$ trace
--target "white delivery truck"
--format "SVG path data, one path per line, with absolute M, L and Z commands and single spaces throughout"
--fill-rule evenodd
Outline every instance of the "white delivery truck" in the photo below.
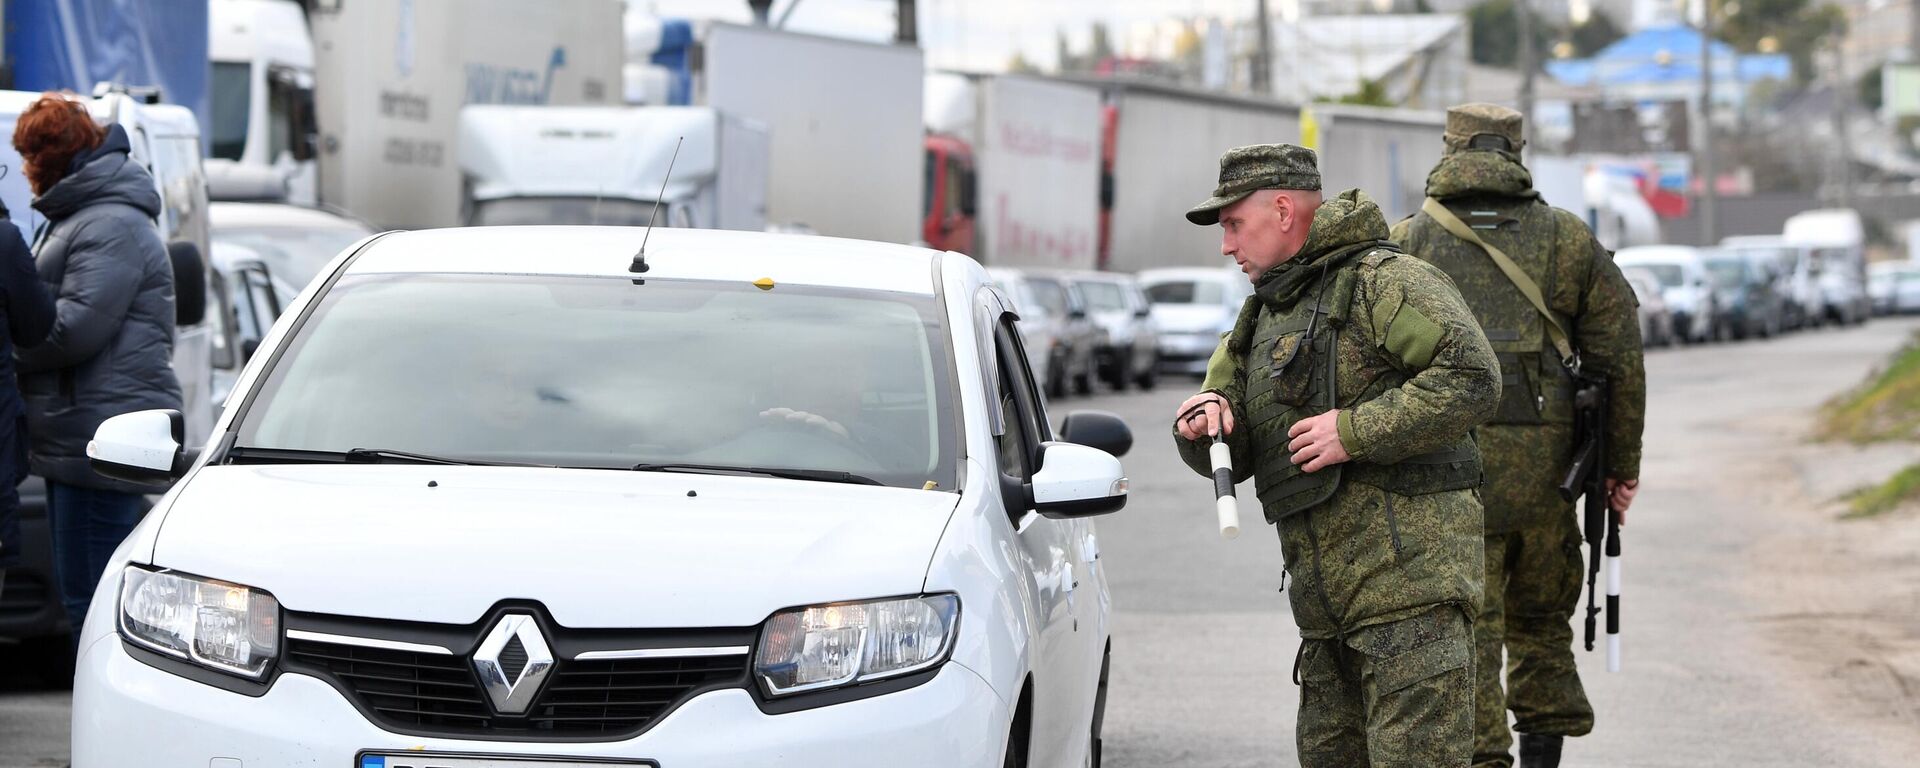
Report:
M 976 76 L 934 72 L 926 80 L 926 167 L 931 175 L 922 237 L 933 246 L 961 251 L 994 265 L 1089 270 L 1096 267 L 1101 171 L 1101 99 L 1096 89 L 1077 84 L 1024 76 Z
M 1803 212 L 1790 217 L 1784 222 L 1782 236 L 1786 241 L 1811 248 L 1819 273 L 1819 281 L 1828 319 L 1845 325 L 1863 322 L 1871 315 L 1871 301 L 1867 292 L 1866 247 L 1866 230 L 1860 215 L 1852 209 L 1822 209 Z
M 317 130 L 314 95 L 315 55 L 304 9 L 294 0 L 213 0 L 209 6 L 210 106 L 209 142 L 206 166 L 211 194 L 217 199 L 280 199 L 309 206 L 318 201 Z
M 693 103 L 765 125 L 772 134 L 768 218 L 778 225 L 799 225 L 825 235 L 904 243 L 917 239 L 924 179 L 922 171 L 922 51 L 912 46 L 870 43 L 713 22 L 699 35 L 701 52 L 693 72 Z
M 754 230 L 766 228 L 769 136 L 764 126 L 703 107 L 528 107 L 477 105 L 464 108 L 460 116 L 459 163 L 464 178 L 465 202 L 462 225 L 575 224 L 645 225 L 653 218 L 655 202 L 662 203 L 657 221 L 661 226 Z
M 623 5 L 620 0 L 400 0 L 361 2 L 318 2 L 310 18 L 315 46 L 321 201 L 356 214 L 382 229 L 451 226 L 460 223 L 462 188 L 456 148 L 460 108 L 469 104 L 560 105 L 611 105 L 621 103 Z

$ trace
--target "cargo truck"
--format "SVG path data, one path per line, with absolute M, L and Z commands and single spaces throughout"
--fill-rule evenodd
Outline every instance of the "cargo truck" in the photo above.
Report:
M 318 200 L 317 144 L 318 128 L 315 107 L 315 58 L 312 38 L 302 6 L 293 0 L 211 0 L 210 9 L 211 109 L 207 129 L 210 139 L 206 164 L 211 194 L 217 199 L 280 199 L 310 206 Z
M 935 72 L 926 81 L 926 120 L 929 133 L 924 142 L 927 179 L 922 238 L 934 247 L 966 253 L 993 265 L 1084 270 L 1096 268 L 1100 213 L 1102 109 L 1099 91 L 1079 84 L 1025 76 L 976 76 Z
M 418 228 L 459 225 L 463 198 L 456 146 L 461 107 L 471 104 L 554 105 L 614 105 L 622 102 L 623 6 L 620 0 L 395 0 L 391 2 L 348 2 L 317 2 L 309 18 L 315 45 L 315 91 L 319 132 L 319 197 L 321 202 L 350 211 L 380 228 Z

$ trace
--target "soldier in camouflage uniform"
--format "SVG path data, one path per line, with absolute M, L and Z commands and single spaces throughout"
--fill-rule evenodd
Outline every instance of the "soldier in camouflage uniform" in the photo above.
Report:
M 1541 201 L 1518 154 L 1524 143 L 1519 113 L 1502 107 L 1477 103 L 1448 110 L 1443 158 L 1428 178 L 1426 192 L 1482 240 L 1507 255 L 1536 285 L 1555 321 L 1548 321 L 1483 248 L 1453 235 L 1425 210 L 1397 224 L 1392 237 L 1409 253 L 1445 271 L 1460 289 L 1499 356 L 1504 392 L 1496 417 L 1477 432 L 1485 469 L 1485 606 L 1475 626 L 1478 676 L 1475 766 L 1512 766 L 1506 710 L 1514 712 L 1523 768 L 1549 768 L 1558 764 L 1563 737 L 1588 734 L 1594 717 L 1576 671 L 1571 624 L 1582 584 L 1581 534 L 1573 507 L 1556 490 L 1574 451 L 1572 383 L 1553 335 L 1556 321 L 1584 370 L 1606 375 L 1613 390 L 1606 442 L 1611 507 L 1623 514 L 1637 490 L 1646 391 L 1635 296 L 1625 278 L 1579 217 Z M 1501 678 L 1503 648 L 1508 689 L 1503 696 Z
M 1211 360 L 1204 390 L 1176 412 L 1175 436 L 1181 456 L 1195 471 L 1210 477 L 1209 435 L 1224 429 L 1239 481 L 1254 477 L 1265 518 L 1279 527 L 1293 614 L 1302 636 L 1293 672 L 1302 689 L 1296 744 L 1303 767 L 1454 768 L 1469 765 L 1472 741 L 1471 626 L 1482 593 L 1480 465 L 1469 430 L 1491 415 L 1498 400 L 1497 362 L 1470 311 L 1444 275 L 1393 247 L 1380 209 L 1357 189 L 1323 202 L 1315 155 L 1291 145 L 1257 145 L 1225 153 L 1214 197 L 1186 214 L 1195 224 L 1223 226 L 1223 251 L 1239 262 L 1257 287 Z

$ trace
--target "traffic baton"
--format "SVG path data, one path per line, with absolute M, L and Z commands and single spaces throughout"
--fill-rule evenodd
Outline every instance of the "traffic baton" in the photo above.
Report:
M 1240 531 L 1240 523 L 1235 492 L 1230 448 L 1223 435 L 1216 431 L 1213 435 L 1209 452 L 1211 460 L 1213 477 L 1217 498 L 1217 513 L 1220 532 L 1223 538 L 1230 540 L 1236 538 Z
M 1620 602 L 1622 587 L 1622 564 L 1618 513 L 1609 508 L 1609 534 L 1605 549 L 1604 562 L 1607 574 L 1606 613 L 1606 634 L 1607 670 L 1612 673 L 1621 671 Z

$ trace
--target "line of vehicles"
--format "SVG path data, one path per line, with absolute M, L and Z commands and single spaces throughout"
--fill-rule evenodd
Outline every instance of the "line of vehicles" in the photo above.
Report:
M 1780 235 L 1728 237 L 1716 248 L 1664 245 L 1630 247 L 1616 252 L 1614 258 L 1639 298 L 1642 339 L 1649 347 L 1771 337 L 1788 331 L 1863 323 L 1875 312 L 1876 294 L 1865 256 L 1864 229 L 1858 214 L 1847 209 L 1808 210 L 1787 220 Z

